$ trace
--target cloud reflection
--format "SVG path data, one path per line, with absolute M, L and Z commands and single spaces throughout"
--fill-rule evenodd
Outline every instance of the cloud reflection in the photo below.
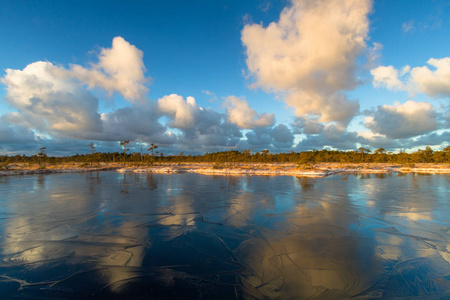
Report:
M 445 201 L 448 191 L 437 188 L 448 180 L 443 177 L 394 176 L 383 178 L 372 175 L 363 177 L 350 175 L 344 181 L 338 176 L 316 179 L 288 177 L 229 177 L 182 174 L 172 175 L 126 174 L 102 173 L 12 177 L 0 183 L 0 188 L 5 196 L 1 201 L 1 269 L 0 290 L 8 297 L 41 297 L 44 290 L 50 298 L 64 291 L 66 298 L 112 298 L 127 295 L 137 298 L 152 295 L 171 299 L 208 298 L 282 299 L 295 298 L 402 297 L 418 295 L 424 292 L 433 295 L 449 294 L 448 281 L 450 244 L 447 226 L 448 206 Z

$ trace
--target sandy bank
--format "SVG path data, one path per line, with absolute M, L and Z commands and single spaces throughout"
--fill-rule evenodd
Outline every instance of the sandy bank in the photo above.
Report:
M 388 164 L 375 163 L 355 164 L 325 163 L 299 167 L 294 163 L 233 163 L 214 164 L 212 163 L 166 163 L 150 166 L 127 165 L 126 167 L 120 164 L 106 163 L 98 165 L 88 166 L 78 163 L 73 164 L 53 165 L 48 165 L 44 168 L 22 164 L 11 165 L 7 170 L 0 170 L 0 176 L 17 175 L 45 174 L 52 173 L 69 173 L 103 171 L 112 170 L 124 173 L 195 173 L 209 175 L 245 175 L 268 176 L 291 176 L 314 177 L 323 177 L 340 173 L 388 173 L 392 172 L 407 173 L 436 174 L 450 174 L 450 166 L 443 164 L 417 164 L 413 166 L 407 166 Z
M 299 167 L 293 163 L 283 163 L 261 164 L 257 163 L 249 164 L 222 164 L 224 165 L 202 163 L 192 164 L 184 163 L 186 164 L 165 164 L 149 167 L 129 167 L 116 169 L 118 172 L 149 173 L 195 173 L 209 175 L 249 175 L 272 176 L 291 176 L 314 177 L 323 177 L 340 173 L 388 173 L 392 172 L 409 173 L 436 174 L 450 174 L 450 166 L 446 165 L 430 164 L 418 164 L 412 167 L 407 167 L 399 165 L 370 163 L 366 164 L 349 164 L 327 163 L 317 164 L 313 166 L 305 167 Z
M 88 172 L 103 171 L 116 170 L 122 167 L 117 164 L 105 164 L 94 166 L 82 166 L 82 164 L 76 164 L 52 165 L 48 165 L 43 168 L 34 165 L 30 166 L 26 164 L 15 164 L 6 169 L 0 170 L 0 176 L 23 175 L 43 174 L 56 173 L 75 173 Z

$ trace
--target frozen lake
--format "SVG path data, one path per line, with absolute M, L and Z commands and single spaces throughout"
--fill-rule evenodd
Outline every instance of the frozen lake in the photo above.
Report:
M 396 174 L 332 176 L 318 179 L 289 177 L 228 176 L 208 176 L 193 174 L 122 174 L 111 172 L 78 174 L 64 174 L 0 177 L 0 294 L 2 298 L 67 299 L 165 299 L 299 299 L 309 298 L 334 299 L 355 297 L 355 299 L 422 296 L 427 299 L 450 299 L 450 175 L 400 175 Z

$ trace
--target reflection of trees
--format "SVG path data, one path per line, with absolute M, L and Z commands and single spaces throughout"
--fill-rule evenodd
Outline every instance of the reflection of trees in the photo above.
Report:
M 303 192 L 305 192 L 314 188 L 315 180 L 317 179 L 305 177 L 297 177 L 299 183 Z
M 94 192 L 95 188 L 101 184 L 102 182 L 99 172 L 90 172 L 86 174 L 86 181 L 88 182 L 89 186 L 89 190 L 91 194 Z
M 157 182 L 158 181 L 154 178 L 153 173 L 149 173 L 149 175 L 148 173 L 146 177 L 147 183 L 147 184 L 150 188 L 152 190 L 157 188 L 158 187 Z
M 126 173 L 123 173 L 123 175 L 121 189 L 120 193 L 127 194 L 128 194 L 128 185 L 126 181 L 126 177 L 127 177 Z
M 355 176 L 356 178 L 361 179 L 370 179 L 372 176 L 372 174 L 368 173 L 356 173 Z
M 382 179 L 387 177 L 389 175 L 386 173 L 375 173 L 374 176 L 376 178 Z
M 0 176 L 0 184 L 8 184 L 9 182 L 9 180 L 10 176 Z
M 235 176 L 228 176 L 228 189 L 234 188 L 236 185 L 238 181 L 238 178 Z
M 37 186 L 41 189 L 45 189 L 45 182 L 46 178 L 44 174 L 38 174 L 37 177 L 37 181 L 36 179 Z
M 350 175 L 351 174 L 346 173 L 342 175 L 340 175 L 341 180 L 348 180 L 348 179 Z

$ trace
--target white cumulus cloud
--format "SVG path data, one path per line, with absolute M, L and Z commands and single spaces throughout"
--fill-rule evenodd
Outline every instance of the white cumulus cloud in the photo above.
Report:
M 435 98 L 440 97 L 450 97 L 450 57 L 446 57 L 441 59 L 436 59 L 432 58 L 427 61 L 427 63 L 435 68 L 435 70 L 431 70 L 426 66 L 413 68 L 410 72 L 411 74 L 411 82 L 417 87 L 419 91 L 424 93 L 431 97 Z
M 98 109 L 98 101 L 93 95 L 79 87 L 73 79 L 62 77 L 57 75 L 61 69 L 48 62 L 39 61 L 28 65 L 22 70 L 6 69 L 6 74 L 1 80 L 6 86 L 7 92 L 6 99 L 18 112 L 5 115 L 6 119 L 43 132 L 49 132 L 59 134 L 70 135 L 78 138 L 89 132 L 101 130 L 100 116 L 97 111 Z
M 403 138 L 407 138 L 424 134 L 438 129 L 437 114 L 434 107 L 429 102 L 416 102 L 410 100 L 402 104 L 388 105 L 379 106 L 373 115 L 365 118 L 365 126 L 374 132 L 384 135 L 389 138 L 396 139 Z
M 294 140 L 294 136 L 291 130 L 285 124 L 280 124 L 273 127 L 256 128 L 252 131 L 247 132 L 246 135 L 247 140 L 243 143 L 241 143 L 240 147 L 248 148 L 249 147 L 254 148 L 255 151 L 259 151 L 264 149 L 268 149 L 278 151 L 282 150 L 286 151 L 292 147 Z
M 172 94 L 163 97 L 158 100 L 158 104 L 160 112 L 170 117 L 172 120 L 168 125 L 173 128 L 184 129 L 188 129 L 194 126 L 196 117 L 200 109 L 196 102 L 194 97 L 187 97 L 185 101 L 182 95 Z
M 227 118 L 229 122 L 235 124 L 239 127 L 243 129 L 253 129 L 259 127 L 264 127 L 272 125 L 274 121 L 274 114 L 263 113 L 259 115 L 256 111 L 251 108 L 245 98 L 241 98 L 233 96 L 228 96 L 225 100 L 224 106 L 225 104 L 227 114 Z
M 144 85 L 150 80 L 144 76 L 146 69 L 143 60 L 143 52 L 131 44 L 121 37 L 115 37 L 112 42 L 112 48 L 102 48 L 98 58 L 98 63 L 92 65 L 88 68 L 78 65 L 71 65 L 69 75 L 77 78 L 82 82 L 88 85 L 90 88 L 99 87 L 111 94 L 115 92 L 119 92 L 126 99 L 130 101 L 142 101 L 148 92 L 148 88 Z
M 331 0 L 323 1 L 293 0 L 292 5 L 286 8 L 281 12 L 279 21 L 271 23 L 266 27 L 260 24 L 254 24 L 246 25 L 242 31 L 242 41 L 246 49 L 248 70 L 256 79 L 255 86 L 275 92 L 287 93 L 286 102 L 296 109 L 296 116 L 318 115 L 321 122 L 337 121 L 347 123 L 359 109 L 359 104 L 346 98 L 342 91 L 353 89 L 358 84 L 355 77 L 356 59 L 367 49 L 366 42 L 369 24 L 368 15 L 371 9 L 371 0 L 353 0 L 349 1 Z
M 295 146 L 298 151 L 308 151 L 312 149 L 321 149 L 325 147 L 330 147 L 345 150 L 352 150 L 357 148 L 357 143 L 363 140 L 359 138 L 357 133 L 353 131 L 348 131 L 341 127 L 334 124 L 328 124 L 323 127 L 320 133 L 308 135 L 304 138 Z
M 123 107 L 109 113 L 104 113 L 101 115 L 104 130 L 98 138 L 104 141 L 129 140 L 149 143 L 152 142 L 165 145 L 173 145 L 176 141 L 176 136 L 168 133 L 167 128 L 157 121 L 160 117 L 155 101 L 143 104 L 135 104 L 130 107 Z
M 167 126 L 180 130 L 181 132 L 177 137 L 177 146 L 181 149 L 194 149 L 208 151 L 216 151 L 223 147 L 234 147 L 242 135 L 238 127 L 234 124 L 226 122 L 225 115 L 207 108 L 199 107 L 194 97 L 184 97 L 176 94 L 172 94 L 163 97 L 158 100 L 158 106 L 160 114 L 169 118 L 171 121 L 167 123 Z
M 391 90 L 401 90 L 405 88 L 402 82 L 399 78 L 399 72 L 392 66 L 379 66 L 379 67 L 372 69 L 370 72 L 373 77 L 373 85 L 376 87 L 385 87 Z
M 427 61 L 428 64 L 434 68 L 431 69 L 426 66 L 412 68 L 409 66 L 404 66 L 400 72 L 392 66 L 380 66 L 371 70 L 371 74 L 373 75 L 373 83 L 375 87 L 384 87 L 390 90 L 406 90 L 412 94 L 423 93 L 432 98 L 450 97 L 450 57 L 447 57 L 439 59 L 432 58 Z

